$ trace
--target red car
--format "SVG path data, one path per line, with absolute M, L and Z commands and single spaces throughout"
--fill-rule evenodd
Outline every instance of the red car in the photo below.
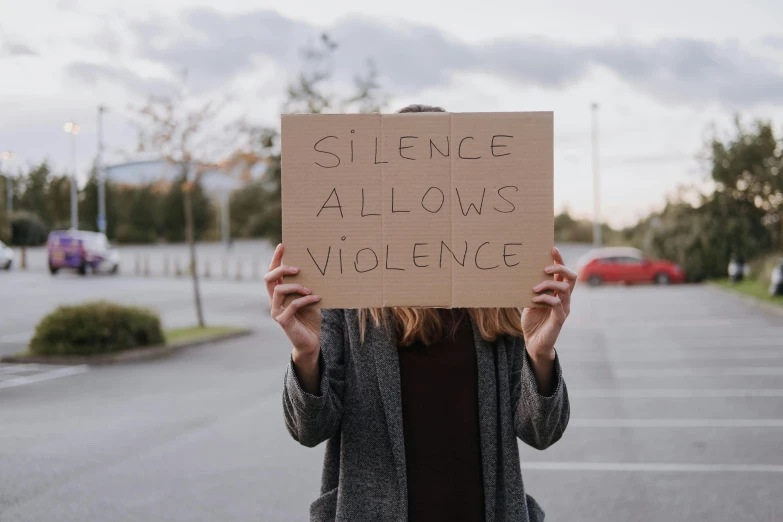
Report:
M 659 284 L 680 283 L 685 280 L 685 272 L 676 264 L 671 262 L 651 260 L 645 257 L 640 250 L 628 247 L 614 247 L 594 250 L 580 260 L 579 275 L 580 279 L 592 286 L 596 286 L 606 283 L 624 282 L 629 284 L 642 282 Z

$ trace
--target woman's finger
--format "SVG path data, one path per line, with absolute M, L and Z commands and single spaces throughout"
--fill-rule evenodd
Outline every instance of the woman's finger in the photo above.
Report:
M 275 282 L 282 278 L 285 275 L 290 275 L 298 273 L 298 268 L 293 266 L 286 265 L 282 265 L 269 271 L 264 277 L 267 284 L 271 282 Z
M 298 273 L 298 268 L 286 265 L 281 265 L 267 273 L 264 277 L 267 290 L 270 300 L 270 308 L 274 289 L 278 285 L 283 283 L 283 275 L 292 275 Z
M 555 264 L 545 268 L 545 273 L 551 274 L 560 275 L 563 279 L 567 281 L 572 288 L 573 288 L 577 279 L 577 274 L 566 266 L 561 264 Z
M 540 293 L 547 290 L 552 290 L 558 292 L 559 296 L 560 294 L 569 295 L 571 287 L 568 283 L 563 281 L 545 280 L 534 287 L 533 289 L 536 293 Z
M 303 295 L 308 295 L 312 292 L 301 284 L 279 284 L 274 288 L 272 302 L 272 317 L 277 318 L 284 310 L 283 305 L 286 295 L 294 293 L 299 293 Z
M 277 267 L 281 265 L 281 263 L 283 252 L 283 246 L 281 242 L 277 246 L 274 252 L 273 257 L 270 263 L 269 268 L 270 271 Z
M 269 266 L 269 273 L 280 267 L 282 258 L 282 252 L 283 248 L 281 242 L 276 248 Z M 266 286 L 270 303 L 270 308 L 272 304 L 273 291 L 276 284 L 283 282 L 281 279 L 271 280 L 267 280 L 266 275 L 265 277 Z
M 296 313 L 303 307 L 320 301 L 320 296 L 314 295 L 308 295 L 293 300 L 283 311 L 276 319 L 281 326 L 285 328 L 293 320 Z
M 547 305 L 551 307 L 557 307 L 562 306 L 562 302 L 559 297 L 554 296 L 547 294 L 539 294 L 541 295 L 534 296 L 532 300 L 535 303 Z
M 555 264 L 565 265 L 565 263 L 561 254 L 559 250 L 555 247 L 553 247 L 552 250 L 552 255 L 553 259 L 555 262 Z

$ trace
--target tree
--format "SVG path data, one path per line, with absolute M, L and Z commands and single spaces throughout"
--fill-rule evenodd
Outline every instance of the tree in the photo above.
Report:
M 29 246 L 37 246 L 46 242 L 48 233 L 47 229 L 42 220 L 36 215 L 29 212 L 21 211 L 12 213 L 10 218 L 11 224 L 11 243 L 12 245 L 21 247 L 21 257 L 20 268 L 25 269 L 27 265 L 26 260 L 26 248 Z
M 71 227 L 71 204 L 70 187 L 71 181 L 70 176 L 50 176 L 46 188 L 45 200 L 49 218 L 47 225 L 53 229 L 67 229 Z M 82 225 L 78 224 L 79 229 L 85 229 Z
M 171 242 L 179 242 L 186 240 L 185 205 L 186 194 L 184 188 L 187 182 L 184 178 L 178 178 L 160 199 L 158 214 L 159 218 L 159 227 L 158 234 L 161 238 Z M 195 240 L 202 240 L 212 220 L 211 203 L 204 193 L 202 186 L 199 181 L 195 181 L 190 192 L 190 198 L 192 202 L 193 232 Z
M 337 48 L 337 43 L 330 38 L 327 33 L 322 33 L 316 46 L 309 45 L 302 50 L 304 61 L 304 66 L 298 75 L 296 81 L 287 87 L 287 100 L 285 104 L 285 113 L 323 113 L 335 105 L 335 99 L 332 94 L 324 92 L 324 85 L 332 78 L 332 65 L 334 52 Z
M 355 94 L 345 97 L 327 91 L 327 86 L 333 75 L 332 62 L 339 45 L 324 32 L 315 46 L 308 46 L 303 49 L 304 63 L 301 71 L 287 89 L 287 99 L 283 106 L 286 113 L 325 113 L 337 107 L 345 112 L 379 112 L 386 104 L 386 97 L 381 91 L 377 70 L 370 59 L 367 63 L 367 70 L 354 78 Z M 282 239 L 281 174 L 281 158 L 278 145 L 279 133 L 276 129 L 254 126 L 241 121 L 236 127 L 245 143 L 244 151 L 254 155 L 258 162 L 265 162 L 265 173 L 261 181 L 234 193 L 231 198 L 232 214 L 232 235 L 261 235 L 278 244 Z M 244 218 L 245 223 L 240 223 L 239 218 Z
M 49 199 L 47 195 L 51 172 L 47 163 L 44 162 L 31 169 L 25 177 L 21 180 L 22 192 L 15 208 L 33 213 L 44 223 L 51 226 L 52 224 L 52 216 L 49 206 Z
M 373 60 L 368 59 L 367 64 L 367 68 L 363 75 L 358 75 L 354 77 L 354 87 L 356 90 L 356 94 L 346 100 L 345 105 L 346 112 L 353 108 L 360 113 L 380 113 L 388 102 L 388 98 L 383 92 L 379 83 L 377 70 Z
M 190 272 L 193 284 L 194 300 L 199 328 L 205 326 L 201 301 L 195 244 L 196 240 L 193 205 L 193 192 L 203 171 L 201 165 L 209 163 L 209 159 L 214 159 L 215 143 L 219 142 L 211 131 L 212 124 L 220 108 L 210 101 L 203 102 L 187 97 L 184 87 L 173 97 L 150 97 L 146 105 L 139 110 L 141 121 L 139 128 L 139 150 L 153 150 L 178 169 L 178 183 L 182 190 L 185 224 L 185 236 L 189 247 L 190 259 Z
M 7 196 L 8 185 L 11 181 L 9 176 L 0 176 L 3 178 L 3 182 L 2 186 L 3 190 L 0 194 L 0 241 L 6 242 L 10 242 L 11 233 L 10 222 L 10 212 L 7 206 Z
M 98 180 L 94 167 L 82 191 L 79 206 L 79 215 L 81 223 L 80 228 L 85 230 L 98 231 L 98 214 L 99 210 L 98 193 Z M 117 239 L 117 228 L 122 222 L 118 220 L 118 214 L 124 203 L 122 198 L 115 197 L 120 190 L 115 184 L 108 180 L 105 184 L 106 210 L 107 227 L 106 232 L 107 237 L 111 240 Z
M 122 242 L 135 243 L 154 243 L 158 237 L 159 211 L 160 204 L 158 195 L 153 191 L 151 186 L 147 186 L 123 189 L 121 199 L 123 201 L 122 216 L 116 228 L 117 240 Z M 179 211 L 181 216 L 183 211 L 180 204 Z M 180 220 L 181 229 L 183 219 Z
M 737 202 L 746 202 L 760 209 L 764 225 L 768 226 L 771 234 L 777 236 L 777 243 L 783 249 L 783 151 L 780 140 L 776 137 L 771 123 L 764 121 L 757 121 L 750 130 L 745 128 L 738 117 L 735 121 L 735 135 L 724 141 L 714 135 L 708 147 L 708 156 L 712 163 L 712 177 L 716 184 L 716 191 Z
M 717 191 L 703 199 L 698 207 L 682 201 L 670 201 L 661 213 L 647 218 L 644 223 L 635 227 L 634 233 L 639 240 L 638 246 L 653 256 L 677 262 L 685 271 L 688 280 L 696 281 L 725 276 L 731 255 L 738 254 L 750 259 L 766 252 L 772 247 L 771 237 L 762 222 L 763 210 L 748 201 L 734 199 L 723 192 Z

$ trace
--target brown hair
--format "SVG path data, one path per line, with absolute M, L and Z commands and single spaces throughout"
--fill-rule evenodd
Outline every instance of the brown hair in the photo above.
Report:
M 361 309 L 359 313 L 360 333 L 363 341 L 368 321 L 372 321 L 377 327 L 388 329 L 394 328 L 399 344 L 406 346 L 418 341 L 428 345 L 443 336 L 443 325 L 437 309 L 429 308 L 393 307 L 387 309 L 379 308 Z M 484 340 L 491 341 L 501 335 L 522 336 L 521 317 L 521 308 L 470 308 L 468 312 Z M 447 112 L 441 107 L 418 104 L 411 104 L 395 112 L 402 113 Z

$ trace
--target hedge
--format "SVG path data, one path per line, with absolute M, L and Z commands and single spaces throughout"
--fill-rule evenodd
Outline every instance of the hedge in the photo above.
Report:
M 103 301 L 99 301 L 72 306 L 61 306 L 43 318 L 36 327 L 35 334 L 30 343 L 29 349 L 32 353 L 40 355 L 87 355 L 109 353 L 135 348 L 165 344 L 165 340 L 158 315 L 152 311 L 144 308 L 125 306 Z

